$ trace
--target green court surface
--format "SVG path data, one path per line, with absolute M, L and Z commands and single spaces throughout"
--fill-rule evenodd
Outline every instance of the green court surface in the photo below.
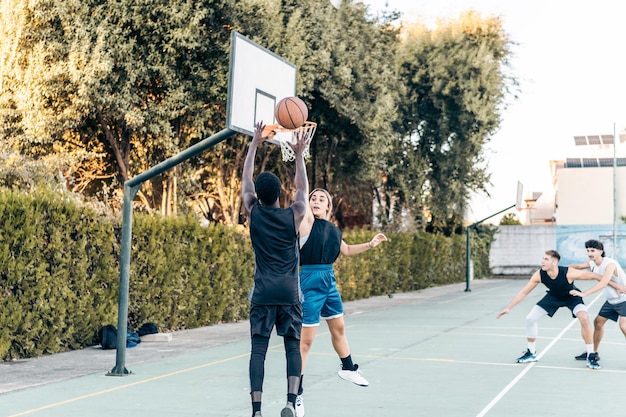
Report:
M 626 376 L 626 342 L 616 323 L 608 321 L 600 351 L 600 370 L 587 370 L 585 362 L 573 359 L 584 350 L 579 323 L 564 309 L 539 322 L 538 363 L 516 364 L 515 360 L 525 349 L 525 316 L 544 293 L 544 288 L 540 286 L 508 315 L 496 321 L 496 315 L 525 283 L 525 279 L 472 280 L 470 293 L 465 291 L 465 284 L 457 284 L 410 293 L 346 303 L 347 334 L 354 358 L 371 384 L 362 388 L 338 378 L 339 360 L 333 350 L 325 324 L 320 326 L 305 373 L 305 394 L 306 416 L 334 417 L 425 416 L 465 417 L 594 416 L 621 409 L 620 393 Z M 0 416 L 66 417 L 165 416 L 249 417 L 250 413 L 248 378 L 249 341 L 246 322 L 233 325 L 217 325 L 203 330 L 175 333 L 172 342 L 143 343 L 128 351 L 127 367 L 132 373 L 125 377 L 107 376 L 105 372 L 115 366 L 115 353 L 92 348 L 15 364 L 0 364 Z M 285 360 L 281 338 L 273 337 L 267 357 L 263 407 L 263 417 L 278 417 L 286 399 Z M 600 292 L 585 300 L 592 321 L 604 300 Z M 103 360 L 102 370 L 92 371 L 93 364 Z M 583 282 L 578 287 L 585 288 L 591 283 Z

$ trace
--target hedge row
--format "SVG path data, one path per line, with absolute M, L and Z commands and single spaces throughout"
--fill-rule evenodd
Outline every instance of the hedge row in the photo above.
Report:
M 30 194 L 0 190 L 0 326 L 0 356 L 3 360 L 32 357 L 86 347 L 97 343 L 97 331 L 105 324 L 117 324 L 120 239 L 121 223 L 82 205 L 50 193 Z M 252 284 L 253 254 L 245 229 L 221 225 L 201 226 L 192 218 L 165 218 L 135 212 L 132 237 L 128 327 L 130 331 L 148 322 L 156 323 L 162 331 L 178 330 L 246 319 L 249 306 L 247 296 Z M 388 235 L 390 241 L 357 256 L 339 258 L 336 267 L 340 289 L 345 300 L 418 289 L 465 280 L 465 243 L 462 237 L 448 238 L 419 233 Z M 354 230 L 343 233 L 347 243 L 365 242 L 374 235 L 369 230 Z

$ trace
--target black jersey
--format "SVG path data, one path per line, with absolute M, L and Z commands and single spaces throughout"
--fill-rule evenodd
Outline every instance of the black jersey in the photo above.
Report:
M 299 303 L 299 282 L 298 271 L 299 265 L 298 236 L 295 224 L 294 212 L 292 208 L 285 209 L 262 206 L 257 202 L 252 207 L 250 213 L 250 234 L 255 257 L 254 287 L 251 298 L 252 303 L 260 305 L 293 305 Z
M 544 271 L 540 269 L 541 282 L 550 290 L 547 291 L 559 300 L 564 300 L 572 297 L 569 293 L 570 290 L 578 289 L 573 285 L 575 284 L 569 282 L 566 276 L 568 271 L 568 267 L 560 266 L 558 268 L 558 273 L 555 279 L 553 279 Z
M 301 265 L 332 264 L 336 260 L 339 255 L 342 241 L 342 232 L 337 227 L 327 220 L 315 218 L 310 234 L 305 243 L 300 250 L 300 258 Z

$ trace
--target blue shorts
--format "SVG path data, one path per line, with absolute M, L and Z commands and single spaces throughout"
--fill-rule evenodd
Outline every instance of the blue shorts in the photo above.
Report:
M 322 265 L 306 265 L 302 266 L 300 274 L 300 283 L 304 298 L 302 305 L 303 315 L 302 323 L 304 327 L 318 326 L 320 322 L 320 318 L 329 319 L 340 317 L 343 315 L 343 307 L 341 297 L 336 285 L 336 280 L 332 264 L 324 264 Z

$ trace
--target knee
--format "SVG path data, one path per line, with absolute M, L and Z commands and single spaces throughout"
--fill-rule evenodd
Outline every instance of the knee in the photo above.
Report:
M 334 319 L 332 323 L 329 323 L 329 328 L 330 332 L 333 337 L 343 337 L 345 334 L 345 322 L 341 319 Z
M 300 350 L 303 352 L 309 352 L 312 346 L 313 342 L 313 338 L 306 337 L 302 337 L 300 341 Z

